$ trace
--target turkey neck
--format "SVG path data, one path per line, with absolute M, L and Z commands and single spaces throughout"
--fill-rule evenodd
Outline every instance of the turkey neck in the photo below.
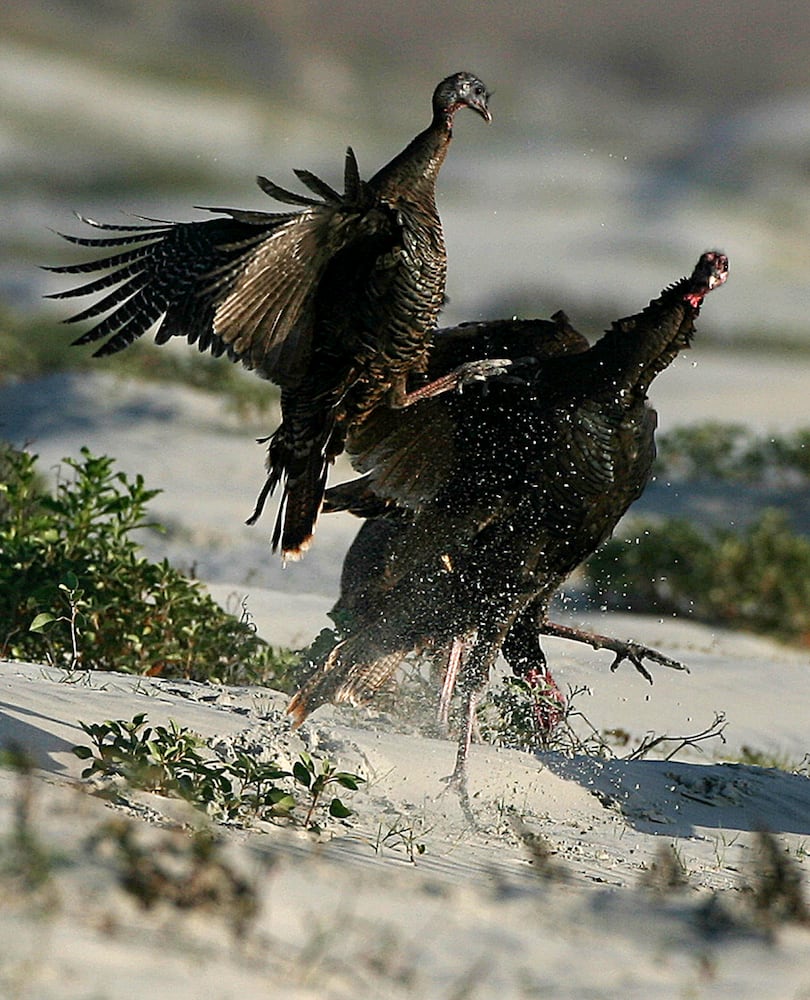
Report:
M 360 346 L 356 354 L 350 389 L 343 395 L 341 408 L 349 421 L 362 416 L 413 373 L 424 371 L 430 341 L 444 298 L 446 275 L 446 255 L 441 224 L 435 202 L 435 182 L 452 138 L 452 115 L 446 112 L 435 115 L 429 127 L 414 138 L 404 150 L 376 174 L 369 183 L 381 202 L 396 212 L 402 232 L 401 260 L 393 269 L 383 268 L 372 278 L 370 297 L 377 308 L 365 332 L 370 349 Z
M 586 389 L 588 395 L 605 390 L 615 392 L 625 390 L 643 398 L 654 378 L 670 364 L 680 351 L 689 347 L 694 333 L 694 320 L 700 310 L 683 299 L 691 280 L 685 277 L 666 290 L 638 314 L 614 322 L 611 328 L 589 351 L 589 384 Z
M 415 192 L 422 198 L 429 198 L 435 210 L 434 192 L 437 176 L 446 156 L 452 138 L 453 114 L 446 112 L 435 113 L 429 127 L 420 133 L 393 159 L 378 171 L 369 183 L 379 194 L 382 199 L 397 205 L 402 199 L 404 192 Z

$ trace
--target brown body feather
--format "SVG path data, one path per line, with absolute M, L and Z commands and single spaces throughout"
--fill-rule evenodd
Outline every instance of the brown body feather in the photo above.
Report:
M 559 313 L 553 321 L 507 321 L 464 326 L 437 334 L 429 375 L 434 378 L 473 357 L 512 357 L 523 382 L 492 379 L 485 394 L 471 390 L 426 401 L 403 413 L 376 412 L 351 442 L 357 466 L 369 474 L 327 492 L 327 509 L 349 510 L 367 518 L 344 563 L 341 597 L 332 612 L 343 637 L 323 662 L 315 660 L 311 676 L 292 701 L 289 710 L 298 724 L 323 701 L 362 703 L 385 680 L 408 653 L 418 650 L 444 651 L 451 643 L 474 638 L 464 672 L 469 708 L 501 649 L 519 674 L 546 669 L 539 636 L 560 633 L 628 658 L 647 677 L 643 657 L 670 666 L 679 665 L 647 648 L 563 629 L 546 620 L 550 599 L 567 576 L 606 539 L 648 481 L 654 456 L 655 413 L 646 402 L 649 384 L 690 343 L 703 295 L 726 279 L 727 260 L 715 251 L 702 256 L 693 274 L 668 288 L 639 314 L 620 320 L 591 348 Z

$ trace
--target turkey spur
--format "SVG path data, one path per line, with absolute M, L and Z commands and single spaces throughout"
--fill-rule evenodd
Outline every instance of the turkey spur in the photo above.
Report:
M 384 684 L 407 654 L 417 651 L 461 662 L 465 714 L 454 775 L 462 780 L 473 727 L 476 698 L 501 650 L 514 671 L 532 684 L 549 683 L 552 697 L 546 709 L 549 726 L 560 708 L 538 637 L 557 634 L 615 652 L 614 667 L 627 658 L 649 680 L 645 659 L 678 669 L 681 665 L 649 648 L 556 625 L 546 617 L 551 598 L 567 576 L 605 540 L 648 482 L 655 451 L 656 412 L 647 403 L 648 386 L 692 340 L 695 320 L 705 295 L 727 279 L 728 259 L 720 252 L 706 252 L 691 275 L 670 286 L 638 314 L 618 321 L 592 346 L 572 328 L 563 312 L 550 320 L 502 321 L 469 324 L 436 333 L 428 375 L 435 379 L 474 358 L 512 358 L 521 380 L 490 378 L 483 393 L 452 394 L 429 399 L 406 411 L 377 410 L 356 436 L 354 464 L 367 475 L 328 490 L 325 510 L 348 510 L 367 519 L 346 557 L 340 598 L 332 612 L 339 631 L 332 648 L 311 657 L 313 670 L 288 707 L 297 724 L 324 701 L 364 704 Z
M 249 524 L 258 519 L 267 498 L 280 483 L 283 491 L 271 544 L 286 557 L 298 557 L 310 542 L 323 499 L 329 465 L 343 449 L 347 434 L 378 405 L 404 406 L 431 393 L 424 383 L 427 353 L 445 295 L 446 255 L 441 224 L 435 204 L 435 182 L 451 141 L 455 112 L 467 106 L 489 122 L 488 91 L 478 78 L 462 71 L 440 82 L 433 95 L 431 123 L 405 149 L 367 181 L 361 180 L 353 150 L 347 149 L 342 195 L 306 170 L 295 170 L 297 177 L 317 198 L 290 192 L 259 176 L 259 187 L 275 200 L 298 207 L 296 211 L 273 213 L 220 208 L 206 209 L 222 216 L 202 222 L 178 223 L 147 219 L 136 225 L 114 225 L 83 219 L 89 226 L 115 234 L 101 237 L 63 236 L 71 243 L 107 253 L 100 260 L 47 268 L 58 273 L 95 275 L 86 283 L 50 297 L 68 298 L 107 293 L 66 322 L 96 321 L 74 344 L 104 341 L 94 356 L 115 354 L 157 324 L 156 343 L 180 336 L 215 356 L 225 355 L 280 386 L 282 423 L 269 439 L 266 481 Z M 417 382 L 413 395 L 408 394 L 410 376 Z

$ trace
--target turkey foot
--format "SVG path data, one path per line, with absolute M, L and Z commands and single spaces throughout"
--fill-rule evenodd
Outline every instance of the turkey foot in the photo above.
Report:
M 537 727 L 542 741 L 545 743 L 564 717 L 567 706 L 566 699 L 548 668 L 540 669 L 533 667 L 526 671 L 522 676 L 530 688 L 534 702 L 533 710 Z
M 489 379 L 503 376 L 521 362 L 511 359 L 485 359 L 463 364 L 450 373 L 410 392 L 394 397 L 389 405 L 397 409 L 405 408 L 423 400 L 435 397 L 454 390 L 462 392 L 464 388 L 477 382 L 486 383 Z M 524 382 L 515 376 L 511 377 L 516 381 Z
M 634 667 L 649 683 L 653 683 L 653 678 L 642 662 L 646 659 L 672 669 L 689 672 L 689 668 L 678 661 L 663 654 L 652 648 L 630 640 L 620 640 L 548 621 L 542 621 L 537 628 L 541 634 L 563 638 L 589 645 L 595 650 L 606 649 L 616 653 L 610 668 L 614 672 L 624 660 L 628 660 Z

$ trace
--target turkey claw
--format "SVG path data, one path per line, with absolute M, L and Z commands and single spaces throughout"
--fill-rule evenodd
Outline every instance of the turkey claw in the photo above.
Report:
M 486 391 L 488 380 L 495 378 L 501 379 L 512 369 L 519 365 L 520 361 L 509 359 L 484 359 L 463 364 L 456 371 L 457 382 L 456 387 L 458 393 L 462 393 L 466 387 L 478 382 L 484 382 L 484 391 Z M 525 380 L 511 373 L 506 380 L 525 384 Z
M 680 662 L 661 653 L 656 650 L 638 643 L 629 641 L 622 643 L 615 651 L 615 657 L 609 668 L 613 673 L 623 661 L 628 660 L 640 674 L 652 685 L 653 677 L 644 665 L 643 660 L 648 659 L 654 662 L 672 669 L 689 672 L 689 668 Z

